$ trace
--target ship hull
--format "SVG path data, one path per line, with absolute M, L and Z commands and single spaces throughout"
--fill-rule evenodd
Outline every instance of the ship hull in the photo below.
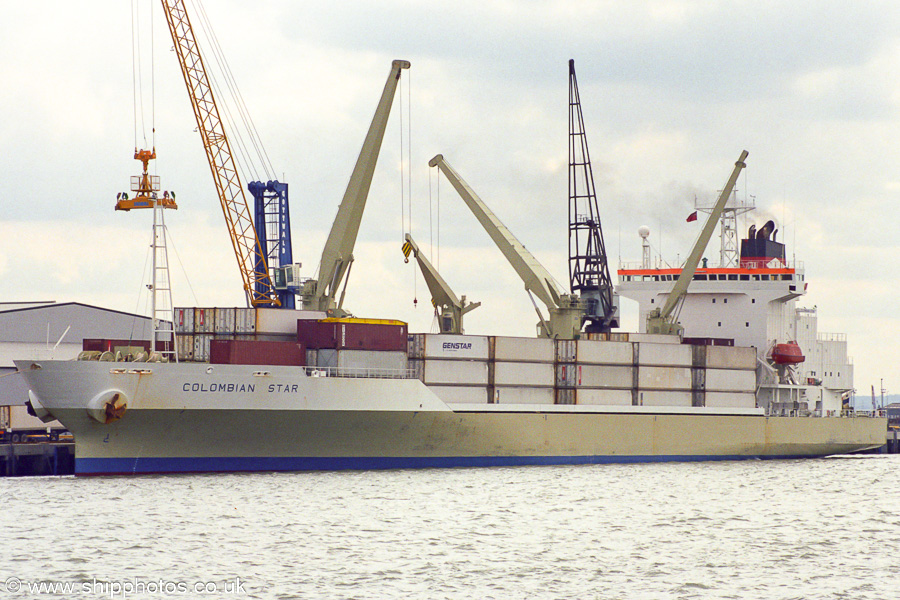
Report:
M 613 463 L 816 457 L 880 447 L 884 442 L 884 419 L 767 417 L 755 411 L 735 411 L 633 407 L 501 405 L 446 405 L 416 379 L 313 378 L 298 368 L 179 365 L 146 364 L 146 369 L 117 368 L 115 363 L 45 361 L 32 369 L 33 363 L 18 363 L 36 399 L 76 435 L 76 475 L 201 472 L 280 471 Z M 122 418 L 106 425 L 90 415 L 98 397 L 108 397 L 113 390 L 128 403 Z

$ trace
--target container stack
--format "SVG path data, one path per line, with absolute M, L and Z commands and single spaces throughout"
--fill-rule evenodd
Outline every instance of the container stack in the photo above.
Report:
M 488 389 L 490 373 L 490 345 L 488 336 L 455 335 L 447 334 L 414 334 L 408 336 L 408 346 L 409 366 L 417 378 L 427 385 L 439 398 L 448 403 L 488 403 L 490 398 Z
M 404 375 L 408 367 L 407 354 L 407 324 L 401 321 L 346 318 L 327 318 L 315 320 L 296 320 L 296 341 L 306 347 L 306 365 L 324 369 L 335 375 L 384 377 Z
M 756 348 L 722 346 L 718 345 L 698 345 L 693 348 L 694 405 L 727 408 L 751 408 L 756 406 L 757 360 Z
M 630 405 L 634 403 L 634 395 L 632 391 L 635 387 L 634 343 L 621 341 L 568 340 L 556 340 L 556 402 L 560 404 L 623 405 Z
M 554 386 L 554 341 L 550 339 L 534 338 L 504 337 L 490 337 L 491 359 L 489 366 L 489 385 L 492 391 L 492 402 L 500 404 L 509 403 L 524 404 L 553 404 L 555 399 Z
M 286 344 L 280 348 L 291 356 L 296 350 L 298 320 L 322 319 L 326 316 L 324 312 L 261 308 L 201 307 L 175 308 L 176 345 L 179 362 L 210 362 L 212 342 L 216 341 L 219 348 L 216 360 L 225 360 L 225 356 L 244 357 L 239 360 L 251 360 L 254 355 L 258 356 L 259 364 L 283 364 L 273 357 L 277 352 L 271 344 L 253 344 L 263 342 L 278 342 Z M 221 341 L 232 340 L 239 343 L 227 351 Z M 291 358 L 290 364 L 295 364 L 295 359 Z

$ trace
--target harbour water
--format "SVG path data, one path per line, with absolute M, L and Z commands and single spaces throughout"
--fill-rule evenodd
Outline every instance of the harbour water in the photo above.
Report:
M 501 599 L 650 598 L 885 599 L 900 595 L 900 457 L 881 455 L 808 460 L 359 472 L 94 478 L 53 477 L 0 479 L 0 597 L 21 598 L 396 598 Z

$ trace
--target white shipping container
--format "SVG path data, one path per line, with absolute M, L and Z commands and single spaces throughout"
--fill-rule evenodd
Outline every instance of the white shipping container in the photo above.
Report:
M 576 346 L 576 340 L 556 340 L 556 362 L 566 362 L 568 363 L 575 362 L 577 353 Z
M 499 386 L 494 388 L 494 403 L 503 404 L 554 404 L 554 387 L 539 388 L 535 387 L 501 387 Z
M 630 390 L 633 386 L 633 367 L 617 366 L 591 365 L 584 365 L 578 364 L 577 368 L 575 385 L 579 387 L 602 388 L 622 388 Z
M 311 367 L 314 366 L 318 366 L 317 362 L 318 360 L 318 351 L 314 349 L 306 349 L 306 365 Z
M 235 333 L 248 334 L 255 333 L 256 329 L 256 308 L 235 308 Z
M 574 364 L 558 364 L 556 367 L 556 372 L 555 383 L 557 387 L 576 387 L 578 366 Z
M 326 312 L 320 311 L 295 310 L 268 308 L 256 308 L 256 323 L 255 332 L 263 334 L 291 334 L 296 336 L 297 332 L 297 320 L 318 320 L 327 318 Z
M 424 349 L 422 357 L 426 359 L 457 359 L 487 361 L 489 357 L 489 342 L 487 336 L 454 335 L 450 334 L 424 334 Z
M 421 362 L 422 366 L 422 380 L 427 384 L 474 385 L 488 385 L 488 363 L 483 361 L 445 360 L 428 359 Z
M 194 307 L 194 333 L 213 333 L 215 330 L 215 318 L 216 308 L 202 308 Z
M 755 393 L 756 385 L 756 372 L 749 370 L 717 369 L 707 369 L 705 388 L 708 391 L 739 392 L 744 392 Z
M 424 334 L 408 334 L 408 342 L 407 351 L 410 359 L 421 359 L 424 355 Z
M 176 335 L 176 349 L 179 361 L 184 361 L 188 362 L 193 361 L 194 351 L 194 336 L 191 334 L 179 334 Z
M 427 387 L 443 401 L 449 404 L 484 404 L 488 403 L 488 390 L 486 386 L 451 386 L 433 385 Z
M 214 331 L 218 334 L 233 334 L 235 330 L 235 308 L 229 308 L 217 307 L 215 313 L 215 324 Z
M 510 337 L 496 336 L 494 340 L 494 361 L 534 362 L 552 363 L 554 359 L 554 340 L 543 338 Z
M 577 343 L 577 360 L 579 363 L 596 364 L 631 365 L 633 362 L 633 345 L 629 342 L 622 342 L 579 340 Z
M 639 404 L 645 406 L 675 406 L 688 407 L 692 406 L 692 393 L 689 391 L 671 391 L 641 390 L 638 392 Z
M 692 386 L 691 368 L 671 367 L 640 366 L 638 372 L 638 388 L 643 389 L 666 390 L 690 390 Z
M 585 405 L 626 406 L 632 405 L 632 394 L 631 390 L 600 389 L 582 388 L 575 390 L 576 404 Z
M 193 349 L 193 361 L 198 362 L 209 362 L 210 341 L 213 337 L 213 334 L 205 333 L 198 333 L 193 336 L 194 340 Z
M 537 386 L 554 387 L 554 365 L 549 363 L 506 362 L 494 362 L 494 384 L 500 386 Z M 551 342 L 553 340 L 545 340 Z
M 356 350 L 337 350 L 336 355 L 336 365 L 338 369 L 350 369 L 403 370 L 407 369 L 408 363 L 406 351 L 378 351 Z M 321 349 L 320 354 L 327 350 Z
M 756 398 L 754 393 L 718 392 L 707 391 L 705 397 L 705 404 L 707 407 L 728 408 L 756 408 Z
M 174 308 L 174 315 L 175 321 L 174 326 L 176 333 L 193 333 L 194 329 L 194 308 Z
M 740 369 L 755 370 L 757 363 L 757 352 L 755 348 L 749 347 L 706 346 L 706 368 L 734 369 Z
M 669 366 L 676 366 L 691 367 L 693 363 L 693 349 L 691 345 L 673 344 L 666 344 L 642 342 L 637 345 L 639 365 Z

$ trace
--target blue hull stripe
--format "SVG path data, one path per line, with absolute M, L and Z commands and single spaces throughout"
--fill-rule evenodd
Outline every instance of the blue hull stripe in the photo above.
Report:
M 689 455 L 605 456 L 458 456 L 436 457 L 169 457 L 117 458 L 76 458 L 75 474 L 80 476 L 173 473 L 252 472 L 346 470 L 370 470 L 422 468 L 483 467 L 541 465 L 618 464 L 661 462 L 688 462 L 734 460 L 810 458 L 810 456 Z

